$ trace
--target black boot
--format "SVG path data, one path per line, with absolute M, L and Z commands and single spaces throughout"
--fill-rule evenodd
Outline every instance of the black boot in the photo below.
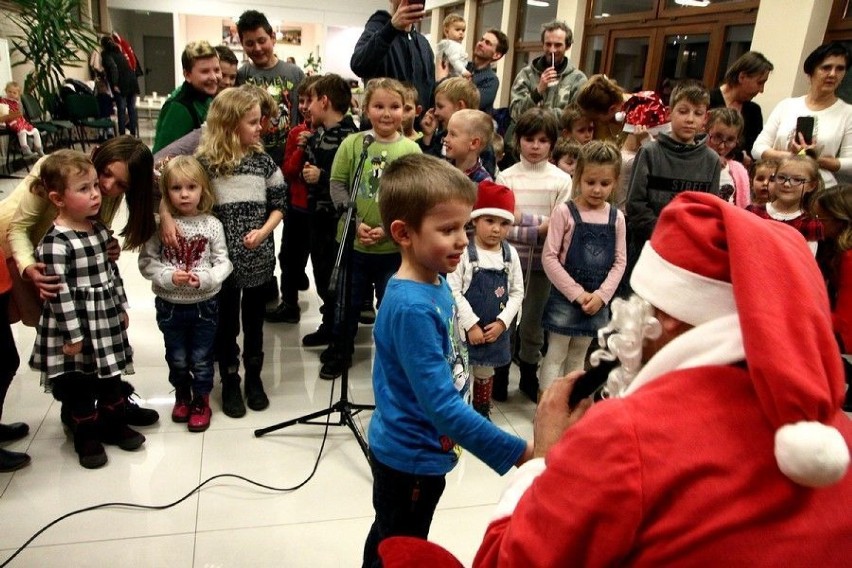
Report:
M 269 400 L 264 390 L 260 374 L 263 367 L 264 354 L 245 358 L 244 362 L 245 374 L 245 393 L 247 406 L 254 411 L 258 411 L 266 409 L 269 405 Z
M 71 414 L 71 418 L 74 441 L 74 447 L 78 457 L 80 465 L 88 469 L 93 469 L 101 467 L 107 463 L 107 457 L 104 448 L 99 439 L 98 415 L 96 411 L 91 414 L 82 416 Z
M 0 449 L 0 472 L 11 472 L 19 469 L 29 464 L 31 460 L 30 456 L 25 453 L 16 452 Z
M 126 415 L 126 398 L 122 397 L 111 399 L 102 399 L 98 401 L 98 423 L 100 431 L 100 442 L 111 445 L 118 445 L 122 450 L 130 451 L 138 449 L 145 441 L 145 437 L 128 426 Z
M 492 398 L 494 401 L 503 402 L 507 401 L 508 395 L 508 386 L 509 374 L 511 363 L 495 368 L 495 369 L 492 393 Z
M 0 442 L 7 442 L 17 440 L 26 437 L 29 432 L 29 427 L 27 424 L 20 422 L 9 424 L 0 424 Z
M 149 426 L 154 424 L 160 419 L 157 410 L 141 407 L 131 398 L 135 393 L 133 385 L 125 381 L 121 382 L 122 393 L 125 399 L 125 412 L 127 424 L 133 426 Z
M 520 375 L 519 389 L 533 402 L 537 402 L 538 397 L 539 383 L 537 373 L 538 365 L 534 363 L 528 363 L 522 360 L 519 361 Z
M 234 418 L 242 418 L 246 413 L 246 408 L 243 399 L 240 387 L 241 378 L 238 372 L 238 365 L 231 366 L 220 364 L 220 374 L 222 382 L 222 407 L 224 415 Z

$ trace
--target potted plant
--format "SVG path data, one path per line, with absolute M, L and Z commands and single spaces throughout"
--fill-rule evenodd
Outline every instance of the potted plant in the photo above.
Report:
M 26 92 L 32 93 L 43 105 L 47 105 L 53 95 L 58 92 L 65 78 L 64 67 L 79 67 L 86 61 L 91 50 L 97 47 L 97 37 L 89 16 L 83 13 L 81 0 L 10 0 L 20 11 L 7 13 L 8 18 L 21 33 L 9 36 L 15 52 L 20 53 L 24 60 L 16 62 L 13 66 L 29 64 L 34 68 L 26 75 L 25 88 Z
M 308 57 L 303 67 L 308 75 L 311 75 L 321 73 L 322 65 L 322 60 L 319 54 L 319 46 L 317 46 L 317 55 L 315 58 L 313 52 L 310 52 Z

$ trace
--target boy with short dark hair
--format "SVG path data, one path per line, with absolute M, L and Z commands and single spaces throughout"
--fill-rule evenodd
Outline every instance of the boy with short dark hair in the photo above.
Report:
M 452 161 L 455 166 L 476 183 L 493 180 L 489 173 L 484 168 L 480 159 L 480 154 L 490 143 L 494 131 L 492 118 L 482 111 L 471 109 L 462 109 L 452 115 L 447 125 L 447 131 L 444 141 L 444 145 L 446 158 Z
M 718 196 L 721 166 L 718 155 L 706 145 L 708 137 L 703 128 L 709 103 L 709 94 L 706 88 L 694 81 L 686 81 L 677 85 L 671 95 L 670 102 L 671 134 L 658 134 L 655 140 L 641 147 L 635 159 L 627 199 L 628 263 L 624 281 L 629 283 L 629 276 L 645 242 L 649 239 L 662 209 L 678 194 L 685 191 L 698 191 L 711 193 Z
M 181 61 L 185 82 L 170 94 L 164 103 L 157 120 L 154 143 L 152 149 L 154 153 L 197 128 L 204 122 L 213 97 L 217 94 L 219 87 L 220 70 L 218 54 L 207 41 L 188 43 L 181 56 Z
M 320 309 L 322 322 L 316 331 L 303 337 L 302 344 L 307 347 L 326 345 L 331 342 L 334 322 L 335 299 L 328 290 L 337 250 L 336 237 L 339 215 L 330 196 L 330 175 L 335 155 L 343 140 L 358 130 L 351 115 L 347 114 L 351 100 L 351 89 L 346 81 L 338 75 L 328 74 L 309 86 L 308 91 L 310 102 L 308 109 L 315 132 L 305 142 L 305 160 L 301 176 L 307 183 L 310 220 L 307 234 L 316 287 L 323 304 Z
M 310 217 L 308 203 L 308 187 L 302 176 L 302 172 L 305 161 L 305 144 L 312 133 L 311 120 L 308 110 L 311 99 L 309 88 L 322 78 L 317 75 L 308 77 L 298 86 L 298 106 L 303 122 L 293 127 L 288 134 L 285 146 L 282 169 L 287 186 L 287 203 L 286 222 L 283 226 L 282 241 L 278 259 L 281 270 L 280 283 L 281 301 L 277 307 L 266 312 L 265 320 L 269 322 L 299 323 L 300 319 L 300 309 L 298 305 L 298 293 L 300 289 L 308 289 L 308 280 L 305 271 L 309 253 L 308 241 L 303 237 L 310 230 Z
M 459 446 L 469 450 L 501 475 L 532 457 L 532 448 L 524 440 L 505 432 L 475 412 L 469 404 L 470 384 L 468 364 L 452 294 L 442 274 L 455 270 L 468 241 L 465 231 L 476 196 L 476 187 L 462 173 L 444 161 L 429 156 L 409 155 L 390 163 L 380 182 L 382 198 L 379 203 L 383 225 L 401 250 L 402 261 L 398 272 L 391 279 L 374 327 L 375 349 L 373 378 L 376 406 L 369 428 L 370 460 L 373 477 L 373 501 L 376 515 L 365 545 L 363 567 L 379 566 L 377 549 L 382 539 L 402 534 L 427 539 L 432 517 L 445 486 L 445 475 L 457 464 Z
M 416 88 L 409 83 L 403 83 L 405 94 L 403 109 L 403 122 L 402 120 L 403 135 L 410 140 L 417 142 L 424 134 L 415 130 L 415 123 L 416 119 L 422 112 L 422 107 L 419 103 L 418 93 Z

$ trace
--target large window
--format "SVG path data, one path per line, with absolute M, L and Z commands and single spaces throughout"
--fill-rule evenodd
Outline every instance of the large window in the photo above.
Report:
M 480 39 L 487 29 L 501 29 L 501 21 L 504 2 L 501 0 L 479 0 L 477 7 L 476 26 L 475 30 L 474 43 Z M 468 34 L 474 32 L 468 29 Z
M 542 1 L 534 0 L 528 0 L 525 2 L 521 1 L 519 4 L 519 38 L 522 43 L 537 43 L 541 48 L 541 31 L 542 25 L 556 19 L 557 7 L 557 0 Z
M 708 86 L 716 86 L 730 63 L 750 48 L 759 0 L 716 0 L 709 2 L 698 0 L 595 0 L 589 3 L 581 59 L 586 74 L 604 73 L 616 79 L 621 86 L 630 91 L 639 89 L 663 90 L 684 79 L 698 80 Z

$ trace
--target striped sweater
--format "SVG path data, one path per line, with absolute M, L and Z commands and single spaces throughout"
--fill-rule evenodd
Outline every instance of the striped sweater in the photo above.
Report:
M 224 286 L 242 288 L 255 287 L 265 283 L 273 277 L 276 262 L 274 241 L 271 235 L 255 249 L 248 249 L 242 242 L 249 231 L 261 228 L 274 210 L 286 211 L 285 184 L 282 171 L 266 153 L 247 154 L 230 176 L 215 176 L 208 169 L 216 202 L 213 212 L 223 224 L 229 255 L 234 268 L 231 276 L 225 281 Z

